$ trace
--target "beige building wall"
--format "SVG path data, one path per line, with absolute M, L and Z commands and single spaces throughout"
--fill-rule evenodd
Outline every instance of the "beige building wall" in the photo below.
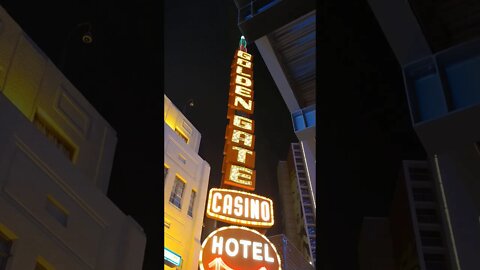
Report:
M 165 265 L 163 269 L 198 269 L 198 263 L 201 244 L 201 235 L 206 202 L 208 190 L 207 191 L 210 171 L 210 165 L 198 155 L 198 151 L 201 139 L 201 135 L 198 131 L 173 104 L 165 95 L 164 100 L 164 145 L 165 179 L 164 177 L 165 236 L 164 243 L 165 247 L 182 257 L 182 263 L 178 268 L 173 268 Z M 181 208 L 173 204 L 170 200 L 175 181 L 182 181 L 185 185 L 181 201 Z M 196 191 L 196 195 L 193 205 L 191 217 L 188 213 L 192 191 Z
M 0 239 L 3 247 L 8 246 L 8 256 L 6 269 L 15 270 L 35 269 L 37 263 L 49 269 L 141 269 L 146 239 L 143 229 L 130 217 L 121 212 L 106 196 L 117 138 L 114 130 L 63 75 L 50 60 L 29 38 L 7 13 L 0 6 Z

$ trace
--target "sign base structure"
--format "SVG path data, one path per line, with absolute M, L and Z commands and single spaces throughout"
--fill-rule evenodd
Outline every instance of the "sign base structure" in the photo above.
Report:
M 220 228 L 212 232 L 204 241 L 200 252 L 199 265 L 201 270 L 281 270 L 281 261 L 275 246 L 263 235 L 252 229 L 244 227 L 232 226 Z

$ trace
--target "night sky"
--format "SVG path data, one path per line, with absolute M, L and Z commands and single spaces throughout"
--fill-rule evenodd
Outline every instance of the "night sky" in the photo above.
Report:
M 237 11 L 233 1 L 166 1 L 163 7 L 155 1 L 46 1 L 0 0 L 2 6 L 57 66 L 61 63 L 62 51 L 67 48 L 62 71 L 117 132 L 118 140 L 108 196 L 124 213 L 132 216 L 145 230 L 147 241 L 144 269 L 158 269 L 162 267 L 163 227 L 163 173 L 163 92 L 181 109 L 190 98 L 196 106 L 187 109 L 186 116 L 203 135 L 199 153 L 211 166 L 210 187 L 219 187 L 226 117 L 230 64 L 241 34 L 237 26 Z M 320 246 L 317 261 L 334 269 L 356 269 L 357 241 L 362 216 L 387 216 L 402 159 L 425 159 L 425 155 L 411 126 L 403 86 L 401 70 L 370 8 L 365 1 L 346 1 L 324 1 L 317 8 L 317 188 L 317 242 Z M 257 193 L 276 199 L 276 166 L 279 160 L 285 160 L 289 143 L 296 141 L 287 109 L 255 46 L 249 43 L 248 50 L 254 57 L 256 144 Z M 92 22 L 93 44 L 85 45 L 79 39 L 81 30 L 76 25 L 86 21 Z M 281 226 L 276 225 L 266 233 L 270 235 L 281 233 Z M 277 202 L 275 214 L 282 213 Z

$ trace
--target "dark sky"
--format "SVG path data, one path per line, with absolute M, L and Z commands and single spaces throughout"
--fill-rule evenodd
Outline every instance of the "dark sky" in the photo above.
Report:
M 162 266 L 163 229 L 163 185 L 162 181 L 163 147 L 163 91 L 180 108 L 192 97 L 196 105 L 185 114 L 202 134 L 200 155 L 211 164 L 210 187 L 219 186 L 226 120 L 227 96 L 231 60 L 241 34 L 237 26 L 237 11 L 233 1 L 166 1 L 164 8 L 155 0 L 131 1 L 46 1 L 0 0 L 0 3 L 55 64 L 60 65 L 63 48 L 67 48 L 63 72 L 117 132 L 118 140 L 108 195 L 119 208 L 139 222 L 147 234 L 147 246 L 144 269 L 158 269 Z M 322 1 L 317 8 L 317 145 L 317 211 L 319 254 L 318 262 L 330 265 L 332 269 L 356 269 L 357 239 L 362 216 L 387 216 L 402 159 L 424 159 L 425 155 L 411 127 L 400 69 L 366 1 L 333 1 Z M 288 111 L 254 45 L 248 44 L 249 51 L 254 57 L 256 144 L 257 193 L 276 198 L 276 166 L 279 159 L 285 159 L 289 143 L 295 140 Z M 85 21 L 91 21 L 94 41 L 88 46 L 81 43 L 76 25 Z M 281 233 L 281 228 L 276 225 L 267 234 Z M 276 214 L 282 213 L 276 203 Z
M 317 221 L 320 227 L 317 241 L 320 245 L 321 258 L 325 264 L 332 267 L 327 269 L 356 269 L 357 242 L 362 216 L 384 216 L 388 215 L 395 183 L 398 178 L 402 159 L 425 159 L 425 154 L 412 128 L 403 85 L 401 70 L 367 2 L 350 0 L 346 2 L 342 1 L 324 1 L 317 9 L 318 24 L 317 51 L 317 81 L 319 86 L 317 92 L 317 195 L 320 215 Z

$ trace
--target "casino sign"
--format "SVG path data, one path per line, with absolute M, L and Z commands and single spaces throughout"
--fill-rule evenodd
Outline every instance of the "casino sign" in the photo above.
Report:
M 241 191 L 227 189 L 211 188 L 209 193 L 206 213 L 207 217 L 235 225 L 239 225 L 251 227 L 264 228 L 268 228 L 272 227 L 274 223 L 273 210 L 273 204 L 271 199 L 254 194 Z

